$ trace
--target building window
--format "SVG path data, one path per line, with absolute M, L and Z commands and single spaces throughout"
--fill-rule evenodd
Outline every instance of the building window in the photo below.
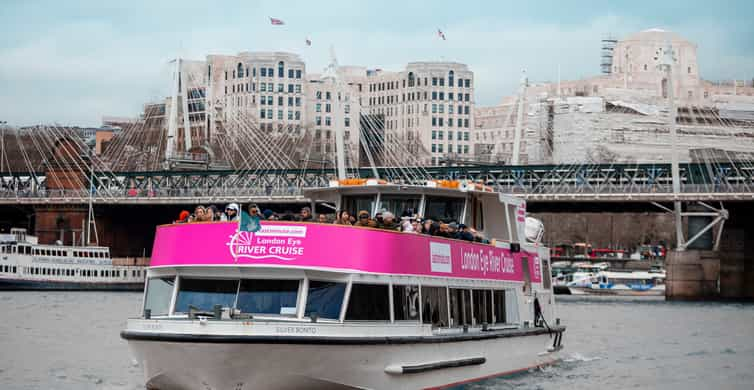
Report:
M 288 102 L 287 106 L 289 107 L 293 106 L 293 97 L 288 97 Z
M 437 93 L 436 91 L 432 91 L 432 100 L 437 100 Z
M 470 88 L 470 79 L 466 79 L 464 80 L 465 88 Z
M 277 114 L 278 120 L 282 120 L 283 118 L 283 110 L 278 110 L 278 116 Z
M 445 79 L 443 78 L 439 78 L 439 86 L 444 86 L 445 82 L 444 84 Z
M 350 127 L 350 118 L 346 117 L 344 120 L 344 127 Z
M 283 106 L 283 96 L 279 96 L 278 99 L 278 106 Z
M 317 126 L 321 126 L 322 122 L 322 120 L 321 116 L 317 116 L 315 119 L 315 123 Z
M 448 74 L 448 86 L 451 87 L 454 85 L 454 71 L 452 70 L 450 70 Z
M 464 119 L 464 127 L 467 128 L 469 127 L 469 121 L 468 119 Z
M 295 93 L 301 93 L 301 86 L 300 84 L 296 84 L 295 87 Z
M 273 96 L 267 96 L 267 105 L 272 106 L 273 104 Z M 271 118 L 271 115 L 270 116 Z
M 331 117 L 327 116 L 326 118 L 325 116 L 325 125 L 327 126 L 331 126 Z
M 267 68 L 263 68 L 265 67 L 261 68 L 260 69 L 260 73 L 261 77 L 267 77 Z M 227 73 L 226 71 L 226 75 L 227 76 Z M 226 77 L 226 79 L 228 78 Z
M 325 97 L 326 95 L 326 100 L 330 100 L 331 98 L 331 93 L 330 91 L 326 91 Z
M 432 153 L 436 153 L 436 144 L 432 144 L 431 147 L 431 151 Z
M 295 71 L 293 69 L 289 69 L 288 72 L 288 78 L 293 79 L 295 76 Z
M 281 93 L 284 92 L 285 88 L 284 84 L 280 83 L 278 85 L 278 90 L 276 91 Z
M 437 113 L 437 104 L 433 103 L 432 106 L 432 113 Z
M 295 100 L 295 105 L 296 107 L 300 107 L 301 105 L 301 99 L 300 97 L 296 97 Z
M 295 120 L 299 120 L 301 119 L 301 115 L 300 111 L 296 111 L 295 114 Z
M 278 64 L 278 76 L 279 78 L 283 78 L 284 76 L 284 62 L 280 61 Z
M 237 73 L 239 78 L 245 77 L 244 76 L 244 69 L 242 63 L 238 63 L 237 68 Z
M 433 86 L 437 86 L 438 82 L 438 81 L 437 77 L 433 77 L 432 80 L 432 84 Z
M 326 103 L 325 108 L 325 112 L 330 113 L 331 111 L 331 105 L 330 103 Z
M 302 71 L 300 70 L 296 70 L 296 79 L 301 79 L 302 77 Z
M 262 119 L 266 119 L 265 113 L 267 112 L 263 109 L 261 109 L 260 112 L 260 118 Z
M 441 144 L 438 144 L 438 153 L 443 153 L 443 146 L 445 145 Z
M 288 84 L 288 93 L 293 93 L 294 91 L 294 85 L 292 84 Z
M 435 140 L 437 136 L 437 132 L 436 130 L 432 130 L 431 135 L 431 139 L 434 140 Z
M 464 151 L 463 152 L 464 154 L 468 154 L 469 148 L 469 146 L 468 145 L 464 145 L 463 148 Z
M 438 131 L 438 138 L 439 140 L 443 140 L 444 136 L 444 132 L 442 131 Z
M 322 106 L 322 104 L 320 103 L 316 103 L 315 110 L 315 112 L 321 112 Z

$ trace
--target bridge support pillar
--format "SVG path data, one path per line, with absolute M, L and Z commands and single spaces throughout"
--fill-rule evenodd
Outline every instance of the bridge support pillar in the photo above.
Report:
M 675 251 L 668 252 L 666 260 L 667 277 L 666 282 L 666 300 L 697 300 L 716 299 L 720 298 L 720 260 L 718 252 L 701 250 L 693 250 Z

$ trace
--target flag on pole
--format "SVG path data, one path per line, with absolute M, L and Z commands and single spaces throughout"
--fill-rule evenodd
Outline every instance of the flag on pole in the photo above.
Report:
M 441 29 L 438 28 L 437 33 L 439 38 L 443 39 L 441 40 L 446 40 L 446 37 L 444 33 Z
M 307 46 L 311 46 L 312 44 L 312 42 L 310 38 L 308 36 L 305 41 Z
M 271 17 L 269 18 L 272 25 L 284 25 L 285 23 L 280 19 L 275 18 Z

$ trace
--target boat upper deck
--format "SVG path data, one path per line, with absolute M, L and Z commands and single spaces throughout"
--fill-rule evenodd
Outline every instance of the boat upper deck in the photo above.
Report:
M 407 233 L 360 227 L 300 222 L 264 221 L 258 232 L 237 231 L 238 224 L 232 222 L 177 224 L 158 227 L 151 262 L 151 267 L 236 266 L 289 267 L 349 273 L 358 273 L 445 277 L 523 282 L 525 278 L 537 284 L 543 278 L 539 259 L 543 254 L 538 246 L 525 246 L 519 249 L 505 242 L 498 242 L 494 245 L 470 242 L 414 233 Z

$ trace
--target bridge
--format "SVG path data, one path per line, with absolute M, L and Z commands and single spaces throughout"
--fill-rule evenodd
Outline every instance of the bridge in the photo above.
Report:
M 530 201 L 609 202 L 641 201 L 645 202 L 692 201 L 733 201 L 754 200 L 754 165 L 749 162 L 729 162 L 712 165 L 708 163 L 688 163 L 680 165 L 681 192 L 673 194 L 670 164 L 598 164 L 590 165 L 470 166 L 426 167 L 426 172 L 435 180 L 470 180 L 492 186 L 500 192 L 518 195 Z M 337 176 L 335 170 L 317 169 L 290 170 L 275 169 L 271 170 L 246 172 L 231 170 L 113 172 L 92 172 L 91 179 L 83 188 L 49 189 L 45 172 L 32 173 L 0 173 L 0 204 L 81 204 L 89 202 L 91 187 L 91 198 L 94 203 L 103 204 L 122 203 L 129 204 L 179 204 L 209 202 L 249 201 L 302 202 L 301 188 L 328 186 Z M 405 176 L 401 176 L 399 168 L 381 167 L 376 169 L 380 177 L 398 183 L 409 183 Z M 351 176 L 365 178 L 373 177 L 373 169 L 364 168 L 350 171 Z

